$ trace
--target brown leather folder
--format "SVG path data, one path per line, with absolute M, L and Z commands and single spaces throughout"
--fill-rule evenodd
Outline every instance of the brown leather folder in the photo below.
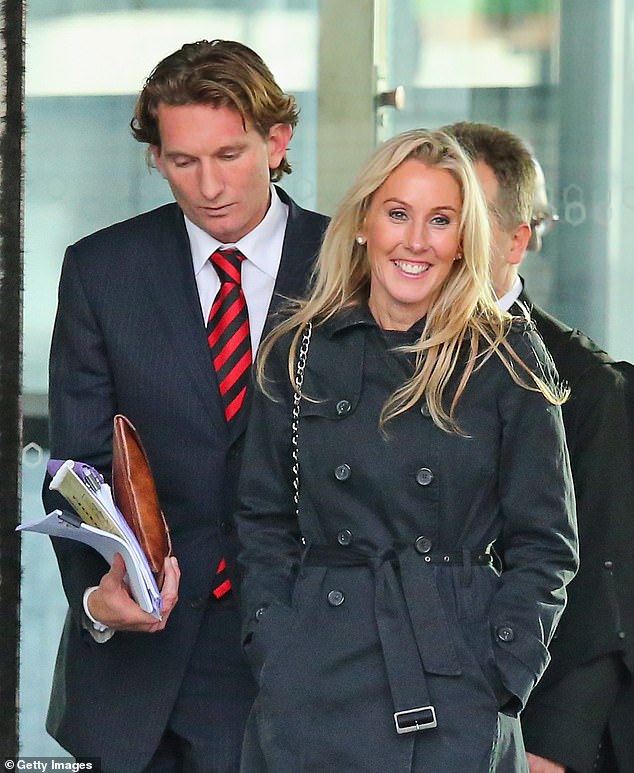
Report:
M 112 486 L 115 503 L 137 538 L 148 560 L 151 570 L 157 577 L 160 587 L 163 577 L 163 566 L 165 557 L 171 554 L 172 546 L 168 527 L 160 506 L 151 469 L 139 435 L 133 424 L 124 415 L 115 415 L 114 420 L 112 476 Z

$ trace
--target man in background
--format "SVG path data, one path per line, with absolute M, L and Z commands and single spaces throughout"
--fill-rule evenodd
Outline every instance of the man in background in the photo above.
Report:
M 568 603 L 550 648 L 552 660 L 521 716 L 531 773 L 629 773 L 634 770 L 634 689 L 632 685 L 634 654 L 634 490 L 632 462 L 632 436 L 628 417 L 631 399 L 630 364 L 616 363 L 585 335 L 554 318 L 531 302 L 518 271 L 528 248 L 538 249 L 550 214 L 542 170 L 523 141 L 511 133 L 487 124 L 463 122 L 446 127 L 472 158 L 491 212 L 493 250 L 491 264 L 493 285 L 501 307 L 521 316 L 526 308 L 551 353 L 561 378 L 571 386 L 571 399 L 562 407 L 576 495 L 580 550 L 580 570 L 568 588 Z
M 271 315 L 283 299 L 303 294 L 327 218 L 300 208 L 274 183 L 291 170 L 286 153 L 299 114 L 294 98 L 284 93 L 259 55 L 239 42 L 214 40 L 187 44 L 160 62 L 144 84 L 131 125 L 136 140 L 147 144 L 150 157 L 169 185 L 176 201 L 91 235 L 68 248 L 63 264 L 50 361 L 51 457 L 87 462 L 110 479 L 113 416 L 124 413 L 138 429 L 149 459 L 181 572 L 178 602 L 162 625 L 141 610 L 129 595 L 121 561 L 108 568 L 98 554 L 72 540 L 53 541 L 69 606 L 56 666 L 46 729 L 74 756 L 99 757 L 104 771 L 131 773 L 142 771 L 232 773 L 238 770 L 242 731 L 256 688 L 242 655 L 235 575 L 237 543 L 232 515 L 249 404 L 251 363 Z M 170 609 L 178 586 L 177 569 L 170 570 Z M 44 502 L 49 511 L 58 504 L 45 486 Z

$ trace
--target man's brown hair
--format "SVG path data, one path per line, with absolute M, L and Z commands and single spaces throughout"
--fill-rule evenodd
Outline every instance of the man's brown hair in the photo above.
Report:
M 236 41 L 217 40 L 201 41 L 186 44 L 159 62 L 147 79 L 138 99 L 130 126 L 136 140 L 160 148 L 161 144 L 158 120 L 158 105 L 180 106 L 192 104 L 203 104 L 215 107 L 227 107 L 238 112 L 246 129 L 249 122 L 262 137 L 267 138 L 272 126 L 281 122 L 295 128 L 299 111 L 293 96 L 285 94 L 276 82 L 270 70 L 258 54 L 246 46 Z M 271 171 L 271 180 L 278 181 L 284 173 L 291 173 L 291 167 L 285 155 L 277 169 Z
M 454 137 L 474 162 L 482 161 L 491 168 L 498 183 L 498 191 L 495 214 L 501 226 L 508 231 L 514 230 L 519 224 L 531 222 L 536 181 L 536 174 L 533 156 L 529 148 L 520 138 L 508 131 L 489 124 L 464 121 L 443 127 L 444 131 Z

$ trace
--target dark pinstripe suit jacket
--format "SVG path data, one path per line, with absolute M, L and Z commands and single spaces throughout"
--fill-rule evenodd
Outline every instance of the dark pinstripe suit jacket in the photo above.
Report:
M 197 636 L 216 568 L 223 555 L 232 571 L 237 548 L 232 519 L 244 424 L 228 431 L 209 355 L 182 212 L 173 203 L 97 232 L 67 249 L 59 289 L 59 304 L 51 350 L 50 383 L 51 457 L 84 460 L 109 475 L 113 414 L 125 413 L 139 429 L 155 476 L 160 501 L 169 524 L 182 575 L 178 603 L 165 630 L 155 635 L 117 633 L 106 645 L 96 644 L 80 624 L 83 589 L 98 583 L 107 567 L 96 553 L 68 539 L 54 542 L 69 609 L 60 645 L 47 724 L 48 731 L 75 756 L 101 756 L 104 768 L 129 772 L 143 768 L 154 751 L 176 699 Z M 290 210 L 271 312 L 283 298 L 302 295 L 327 222 L 321 215 L 301 209 L 277 189 Z M 45 487 L 45 507 L 51 509 L 57 504 Z

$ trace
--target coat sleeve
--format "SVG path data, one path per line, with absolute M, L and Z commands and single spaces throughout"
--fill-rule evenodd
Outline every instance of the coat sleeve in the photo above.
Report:
M 301 538 L 295 509 L 292 466 L 292 390 L 289 380 L 286 362 L 288 346 L 279 345 L 272 353 L 267 363 L 267 382 L 271 390 L 270 396 L 256 387 L 245 444 L 239 490 L 240 502 L 236 520 L 241 546 L 239 560 L 243 567 L 242 599 L 245 641 L 249 639 L 266 607 L 277 604 L 286 606 L 290 604 L 293 584 L 301 553 Z
M 542 675 L 549 661 L 548 647 L 566 602 L 566 586 L 578 568 L 577 536 L 571 473 L 560 408 L 549 403 L 542 394 L 509 383 L 498 401 L 501 423 L 501 452 L 499 470 L 499 490 L 503 527 L 502 537 L 504 570 L 490 609 L 495 660 L 505 688 L 524 706 L 530 692 Z M 524 362 L 534 371 L 553 375 L 552 363 L 540 339 L 532 332 L 513 340 L 513 345 Z
M 58 305 L 52 340 L 49 368 L 49 401 L 51 458 L 72 459 L 83 461 L 96 467 L 110 479 L 112 422 L 115 411 L 114 392 L 105 343 L 82 280 L 78 251 L 71 246 L 65 254 L 59 286 Z M 64 590 L 76 620 L 81 619 L 83 593 L 87 587 L 97 584 L 108 568 L 107 564 L 97 552 L 73 540 L 52 538 L 59 566 Z M 43 486 L 43 502 L 47 511 L 68 505 L 60 495 L 48 489 L 48 475 Z

